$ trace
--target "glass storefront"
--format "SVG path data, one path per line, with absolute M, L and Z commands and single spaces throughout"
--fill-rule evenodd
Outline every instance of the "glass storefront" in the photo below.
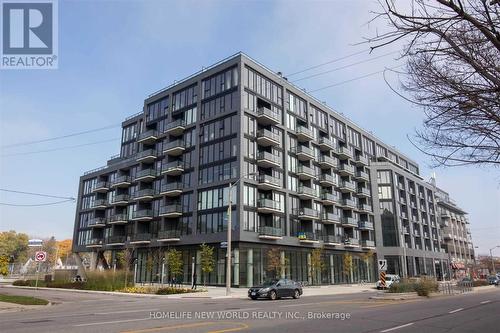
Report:
M 232 284 L 237 287 L 246 287 L 259 284 L 268 279 L 279 277 L 284 277 L 307 284 L 336 284 L 366 282 L 376 282 L 375 256 L 365 255 L 361 252 L 352 252 L 324 249 L 321 255 L 320 263 L 313 268 L 311 253 L 313 249 L 305 248 L 280 247 L 278 254 L 282 263 L 280 273 L 273 270 L 269 264 L 270 258 L 269 250 L 274 247 L 245 243 L 234 243 L 232 259 Z M 176 279 L 177 283 L 190 284 L 192 275 L 193 262 L 199 284 L 225 286 L 226 256 L 226 248 L 216 248 L 214 252 L 215 265 L 212 272 L 205 274 L 201 271 L 199 247 L 177 247 L 182 254 L 183 272 Z M 167 247 L 159 249 L 138 248 L 135 255 L 137 267 L 136 279 L 137 283 L 160 283 L 162 275 L 162 253 L 167 252 Z M 168 271 L 168 264 L 165 264 L 163 270 L 163 282 L 167 283 L 173 278 Z M 351 256 L 350 263 L 346 268 L 346 252 Z

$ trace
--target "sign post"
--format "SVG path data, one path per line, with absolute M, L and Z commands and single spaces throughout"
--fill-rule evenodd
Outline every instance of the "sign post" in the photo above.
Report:
M 381 283 L 381 287 L 384 288 L 386 288 L 386 276 L 387 264 L 387 260 L 383 259 L 379 259 L 378 262 L 379 275 L 379 279 Z
M 38 262 L 38 265 L 36 279 L 35 287 L 37 288 L 38 284 L 39 274 L 41 266 L 41 263 L 46 261 L 47 255 L 47 253 L 43 251 L 37 251 L 35 254 L 35 261 Z

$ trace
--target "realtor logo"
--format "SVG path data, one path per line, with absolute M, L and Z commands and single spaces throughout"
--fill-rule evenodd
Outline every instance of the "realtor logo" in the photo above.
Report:
M 57 0 L 32 0 L 28 2 L 9 0 L 0 0 L 1 6 L 2 29 L 1 38 L 1 69 L 8 69 L 57 68 L 57 29 Z

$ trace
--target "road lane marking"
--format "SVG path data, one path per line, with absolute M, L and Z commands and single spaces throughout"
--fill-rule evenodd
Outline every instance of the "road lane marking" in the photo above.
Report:
M 216 333 L 231 332 L 238 331 L 249 328 L 249 327 L 247 324 L 243 323 L 233 323 L 241 326 L 238 327 L 225 329 L 219 330 L 209 331 L 206 333 Z
M 460 309 L 456 309 L 449 312 L 449 314 L 455 313 L 463 310 L 465 308 L 458 308 Z
M 137 319 L 132 319 L 120 320 L 101 322 L 97 322 L 81 324 L 72 325 L 75 327 L 81 327 L 99 325 L 111 324 L 122 323 L 140 321 L 151 320 L 151 318 L 139 318 Z
M 212 325 L 216 324 L 216 322 L 197 322 L 199 323 L 185 324 L 178 325 L 172 326 L 166 326 L 156 327 L 144 329 L 125 331 L 121 331 L 121 333 L 139 333 L 154 332 L 158 331 L 171 330 L 181 328 L 189 328 L 205 326 Z
M 138 312 L 138 309 L 133 309 L 135 310 L 125 310 L 121 311 L 107 312 L 98 312 L 92 314 L 94 315 L 105 315 L 114 314 L 131 313 Z M 147 311 L 153 312 L 161 310 L 159 309 L 151 309 Z
M 480 302 L 480 304 L 486 304 L 492 302 L 489 300 L 484 301 Z
M 398 326 L 384 330 L 380 331 L 382 333 L 388 332 L 402 328 L 410 326 L 414 324 L 413 322 L 411 323 L 410 323 Z

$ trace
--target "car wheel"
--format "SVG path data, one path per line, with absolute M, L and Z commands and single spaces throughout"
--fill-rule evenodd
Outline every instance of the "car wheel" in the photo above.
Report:
M 298 289 L 297 288 L 294 292 L 293 298 L 296 299 L 298 299 L 300 297 L 300 293 Z
M 277 299 L 277 295 L 275 291 L 271 291 L 269 294 L 269 298 L 272 300 L 276 300 Z

